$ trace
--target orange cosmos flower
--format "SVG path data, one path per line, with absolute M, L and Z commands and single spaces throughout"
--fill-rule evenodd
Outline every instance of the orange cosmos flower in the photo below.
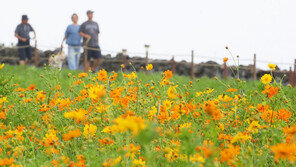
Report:
M 75 130 L 70 131 L 66 134 L 63 134 L 63 140 L 66 141 L 73 140 L 71 139 L 76 138 L 80 136 L 81 135 L 81 131 L 79 129 L 75 129 Z
M 115 73 L 114 71 L 112 76 L 110 76 L 110 80 L 112 83 L 115 79 L 116 81 L 116 79 L 118 75 L 116 72 Z
M 0 166 L 7 166 L 11 165 L 14 161 L 14 159 L 13 158 L 7 159 L 9 158 L 3 158 L 5 159 L 1 159 L 0 162 Z
M 277 87 L 272 86 L 268 85 L 266 85 L 265 88 L 264 92 L 263 90 L 262 93 L 267 94 L 268 94 L 268 98 L 272 98 L 274 95 L 278 94 L 278 92 L 279 88 Z
M 165 79 L 170 79 L 173 75 L 172 71 L 168 70 L 163 73 L 163 74 L 165 77 Z
M 240 148 L 239 146 L 235 146 L 231 144 L 230 143 L 229 148 L 225 149 L 223 149 L 220 153 L 221 157 L 220 161 L 223 162 L 227 161 L 228 162 L 228 166 L 229 165 L 233 164 L 231 162 L 235 157 L 235 156 L 240 154 Z
M 33 91 L 35 89 L 35 85 L 33 84 L 32 84 L 25 90 L 29 90 Z
M 86 73 L 79 73 L 78 76 L 78 78 L 85 78 L 89 75 Z
M 224 59 L 223 57 L 223 62 L 225 63 L 229 60 L 226 56 Z
M 107 71 L 103 69 L 99 71 L 97 75 L 97 79 L 100 81 L 107 81 L 108 79 Z
M 211 100 L 209 101 L 204 102 L 203 108 L 206 113 L 210 115 L 212 115 L 215 111 L 216 113 L 217 109 L 216 105 L 214 101 Z
M 287 122 L 289 122 L 289 120 L 288 120 L 291 116 L 292 112 L 288 111 L 290 110 L 283 109 L 279 109 L 278 112 L 278 118 L 283 120 Z
M 230 88 L 225 91 L 229 92 L 235 92 L 239 89 Z
M 286 143 L 278 143 L 277 145 L 273 146 L 271 146 L 271 150 L 273 151 L 275 155 L 274 154 L 274 159 L 277 160 L 281 159 L 283 160 L 287 159 L 291 161 L 295 161 L 296 159 L 295 155 L 296 151 L 296 144 L 294 143 L 290 144 Z

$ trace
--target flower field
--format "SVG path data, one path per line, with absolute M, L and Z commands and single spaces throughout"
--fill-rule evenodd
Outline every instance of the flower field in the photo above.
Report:
M 149 65 L 140 72 L 112 72 L 108 73 L 104 70 L 100 70 L 96 74 L 54 70 L 48 67 L 37 69 L 29 67 L 14 67 L 6 65 L 0 65 L 0 166 L 132 166 L 295 166 L 296 152 L 295 89 L 288 86 L 282 86 L 281 81 L 272 78 L 273 65 L 269 65 L 270 74 L 265 74 L 258 82 L 235 79 L 221 80 L 216 77 L 211 79 L 207 78 L 196 79 L 192 81 L 187 77 L 175 76 L 168 70 L 161 73 L 150 73 L 145 75 L 144 70 L 153 70 L 153 65 Z

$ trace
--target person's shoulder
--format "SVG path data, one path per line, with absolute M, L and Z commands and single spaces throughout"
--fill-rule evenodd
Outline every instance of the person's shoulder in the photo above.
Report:
M 17 27 L 21 27 L 22 23 L 21 23 L 17 25 Z
M 83 26 L 88 23 L 88 21 L 86 21 L 84 22 L 79 26 Z
M 75 26 L 73 24 L 69 24 L 67 27 L 67 29 L 71 29 Z

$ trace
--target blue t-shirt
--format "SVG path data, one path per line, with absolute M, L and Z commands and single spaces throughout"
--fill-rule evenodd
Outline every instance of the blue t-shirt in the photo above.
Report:
M 81 41 L 82 37 L 79 35 L 79 31 L 80 25 L 74 25 L 72 24 L 68 26 L 65 33 L 66 39 L 66 43 L 71 46 L 81 46 Z

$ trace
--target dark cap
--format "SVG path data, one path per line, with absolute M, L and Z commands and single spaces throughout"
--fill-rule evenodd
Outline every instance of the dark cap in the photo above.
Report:
M 22 15 L 22 20 L 28 20 L 28 16 L 26 15 Z
M 89 11 L 88 9 L 87 14 L 94 13 L 94 11 L 90 10 Z

